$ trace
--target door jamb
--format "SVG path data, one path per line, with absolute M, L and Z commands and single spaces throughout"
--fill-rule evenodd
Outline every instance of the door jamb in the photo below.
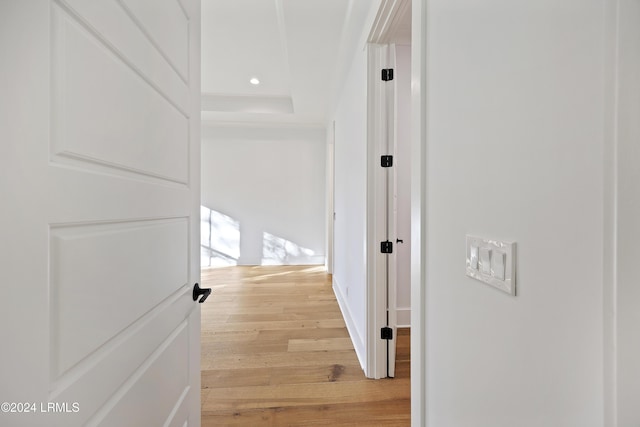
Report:
M 326 223 L 327 229 L 327 241 L 325 266 L 328 274 L 333 274 L 334 266 L 335 213 L 335 120 L 330 122 L 327 134 L 327 190 L 326 205 L 327 219 Z
M 427 199 L 426 195 L 427 185 L 427 108 L 427 26 L 428 2 L 421 0 L 412 0 L 411 91 L 411 163 L 411 232 L 412 236 L 411 249 L 411 408 L 412 426 L 428 426 L 427 393 L 427 353 L 426 349 L 427 333 L 427 302 L 426 298 L 428 285 L 426 272 L 428 231 L 427 224 Z
M 427 426 L 427 383 L 426 379 L 427 365 L 426 339 L 427 329 L 426 281 L 427 241 L 428 233 L 426 216 L 427 212 L 426 190 L 427 186 L 427 135 L 426 130 L 427 94 L 427 24 L 428 2 L 421 0 L 387 0 L 382 2 L 378 15 L 371 30 L 369 42 L 382 43 L 394 21 L 392 11 L 403 4 L 411 2 L 412 16 L 411 55 L 412 59 L 411 74 L 411 153 L 411 227 L 412 231 L 411 254 L 411 413 L 412 426 Z M 369 288 L 367 300 L 367 329 L 376 324 L 377 307 L 374 292 Z M 367 377 L 371 376 L 369 368 L 373 366 L 371 358 L 375 345 L 371 340 L 373 331 L 367 330 Z M 373 272 L 368 256 L 367 269 L 368 280 Z M 374 241 L 368 226 L 367 241 Z M 368 200 L 368 216 L 373 202 Z M 372 182 L 370 175 L 367 182 Z
M 385 255 L 380 254 L 378 232 L 382 228 L 379 212 L 386 212 L 387 206 L 380 199 L 377 188 L 381 188 L 380 175 L 376 173 L 380 158 L 380 141 L 386 139 L 386 128 L 380 126 L 381 116 L 384 112 L 381 105 L 383 87 L 380 80 L 380 70 L 386 66 L 386 51 L 381 46 L 389 44 L 400 23 L 400 19 L 411 4 L 412 0 L 382 0 L 370 32 L 368 40 L 367 131 L 367 240 L 367 296 L 366 319 L 367 323 L 366 342 L 366 367 L 365 374 L 370 378 L 382 378 L 387 376 L 386 341 L 380 339 L 380 329 L 387 324 L 386 313 L 386 283 L 383 283 Z M 412 289 L 413 287 L 413 269 L 414 257 L 412 254 Z M 416 328 L 412 328 L 412 332 L 420 332 L 420 325 Z M 412 312 L 422 310 L 412 307 Z M 412 80 L 416 77 L 412 68 Z M 412 213 L 414 195 L 412 193 Z M 412 176 L 412 185 L 416 185 Z M 413 0 L 413 4 L 421 0 Z M 412 214 L 412 229 L 414 222 Z M 414 321 L 412 313 L 412 326 Z M 418 239 L 418 244 L 423 240 Z M 416 295 L 422 295 L 419 291 Z
M 385 378 L 387 374 L 387 342 L 380 337 L 380 330 L 387 325 L 386 270 L 386 255 L 380 252 L 380 238 L 386 230 L 386 214 L 387 210 L 385 188 L 386 178 L 381 172 L 380 163 L 383 141 L 386 141 L 386 112 L 383 105 L 384 89 L 380 76 L 380 71 L 386 65 L 386 46 L 368 42 L 367 69 L 367 227 L 366 231 L 367 249 L 366 275 L 367 293 L 366 372 L 367 377 L 376 379 Z

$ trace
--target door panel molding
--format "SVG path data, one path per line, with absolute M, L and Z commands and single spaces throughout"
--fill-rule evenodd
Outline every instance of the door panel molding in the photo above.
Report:
M 189 335 L 188 320 L 184 320 L 122 385 L 87 423 L 89 425 L 98 425 L 121 426 L 129 425 L 138 426 L 147 425 L 154 426 L 167 425 L 174 410 L 174 406 L 180 406 L 186 394 L 189 390 Z M 153 395 L 153 391 L 161 388 L 173 390 L 172 394 L 163 393 L 159 399 L 139 399 L 138 396 Z
M 7 83 L 2 99 L 0 159 L 0 187 L 5 203 L 0 211 L 1 253 L 4 262 L 0 277 L 0 320 L 5 327 L 0 333 L 3 346 L 0 374 L 0 393 L 7 402 L 33 402 L 34 414 L 0 412 L 0 425 L 37 427 L 95 425 L 200 425 L 200 305 L 192 299 L 192 285 L 200 280 L 199 255 L 200 159 L 200 0 L 166 3 L 180 24 L 188 11 L 188 43 L 180 48 L 189 62 L 187 80 L 180 77 L 122 6 L 121 1 L 47 0 L 32 2 L 9 0 L 0 2 L 0 26 L 7 37 L 0 38 L 0 78 Z M 140 8 L 152 12 L 156 0 L 135 0 Z
M 188 285 L 188 220 L 183 218 L 178 220 L 56 227 L 50 230 L 50 292 L 52 376 L 56 378 L 102 345 L 127 329 L 135 321 L 178 289 Z M 146 281 L 154 283 L 153 287 L 140 286 Z
M 150 85 L 188 117 L 190 113 L 189 80 L 180 74 L 152 41 L 129 10 L 124 7 L 117 1 L 90 2 L 83 0 L 54 0 L 52 4 L 52 36 L 56 36 L 65 20 L 76 24 L 93 36 L 95 40 L 118 57 Z M 189 23 L 188 29 L 193 24 Z
M 52 133 L 51 148 L 52 154 L 89 162 L 88 168 L 94 163 L 180 183 L 187 183 L 189 168 L 188 146 L 183 143 L 189 139 L 188 116 L 147 79 L 143 77 L 126 62 L 65 13 L 53 7 L 52 70 L 52 110 L 51 119 Z
M 190 299 L 191 287 L 186 285 L 169 297 L 155 309 L 141 318 L 125 331 L 99 348 L 93 353 L 63 374 L 60 378 L 52 382 L 49 401 L 77 401 L 82 409 L 78 414 L 78 423 L 86 423 L 88 417 L 97 412 L 107 402 L 113 390 L 124 384 L 161 344 L 169 339 L 173 330 L 173 325 L 181 323 L 185 319 L 189 318 L 197 307 Z M 128 350 L 128 356 L 123 358 L 124 349 Z M 85 390 L 92 390 L 88 394 Z

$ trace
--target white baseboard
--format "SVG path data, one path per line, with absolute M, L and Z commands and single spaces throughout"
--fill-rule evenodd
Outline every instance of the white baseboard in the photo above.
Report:
M 332 287 L 337 300 L 350 336 L 356 352 L 357 357 L 364 372 L 366 372 L 366 348 L 364 339 L 359 332 L 348 305 L 345 296 L 344 296 L 338 283 L 334 275 L 333 280 Z
M 409 308 L 398 308 L 396 309 L 397 317 L 397 327 L 403 328 L 407 328 L 411 326 L 411 309 Z

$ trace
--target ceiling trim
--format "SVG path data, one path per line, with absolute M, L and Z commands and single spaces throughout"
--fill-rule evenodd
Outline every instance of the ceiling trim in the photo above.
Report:
M 383 0 L 378 12 L 376 19 L 369 35 L 368 41 L 371 43 L 382 44 L 387 44 L 391 42 L 393 37 L 402 23 L 402 19 L 411 6 L 411 0 Z
M 280 41 L 281 48 L 283 57 L 284 65 L 285 80 L 288 82 L 292 81 L 290 72 L 291 66 L 290 59 L 287 42 L 287 34 L 285 21 L 284 12 L 283 0 L 274 0 L 275 4 L 277 19 Z M 293 98 L 291 98 L 292 102 L 292 110 L 293 108 Z
M 267 124 L 262 126 L 244 126 L 238 125 L 216 126 L 209 126 L 201 129 L 201 134 L 203 141 L 210 140 L 239 141 L 274 141 L 278 142 L 293 141 L 299 142 L 303 141 L 324 143 L 326 138 L 326 129 L 318 127 L 284 126 L 272 126 Z
M 262 128 L 266 127 L 281 128 L 325 129 L 325 124 L 312 120 L 301 119 L 288 114 L 269 114 L 243 113 L 234 113 L 212 112 L 203 111 L 201 114 L 201 127 L 254 127 Z
M 207 76 L 209 84 L 203 86 L 201 105 L 202 120 L 245 122 L 256 120 L 260 122 L 271 121 L 280 124 L 291 122 L 325 125 L 333 114 L 344 84 L 344 77 L 353 64 L 354 52 L 365 48 L 368 36 L 382 0 L 310 0 L 303 2 L 292 0 L 212 0 L 203 4 L 208 6 L 209 21 L 203 21 L 208 48 L 203 54 L 211 71 Z M 253 3 L 260 5 L 259 12 L 246 16 L 242 9 Z M 246 80 L 253 76 L 263 79 L 263 85 L 250 86 Z M 230 36 L 228 42 L 222 42 L 220 35 L 226 33 Z M 220 12 L 214 15 L 216 3 Z
M 242 113 L 250 113 L 275 114 L 273 113 L 289 114 L 293 114 L 293 105 L 291 97 L 287 96 L 257 95 L 239 95 L 223 94 L 203 93 L 201 96 L 201 111 Z

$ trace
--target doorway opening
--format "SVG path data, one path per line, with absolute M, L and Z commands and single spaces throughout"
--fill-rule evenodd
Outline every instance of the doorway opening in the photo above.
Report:
M 383 1 L 368 38 L 368 133 L 368 172 L 369 193 L 368 210 L 368 240 L 374 243 L 381 242 L 379 249 L 369 244 L 370 253 L 368 270 L 370 293 L 368 312 L 368 322 L 371 338 L 367 346 L 369 366 L 368 374 L 373 378 L 393 377 L 397 344 L 395 340 L 398 328 L 406 329 L 404 333 L 409 333 L 411 324 L 411 248 L 412 244 L 411 219 L 411 1 Z M 388 338 L 380 341 L 378 331 Z

